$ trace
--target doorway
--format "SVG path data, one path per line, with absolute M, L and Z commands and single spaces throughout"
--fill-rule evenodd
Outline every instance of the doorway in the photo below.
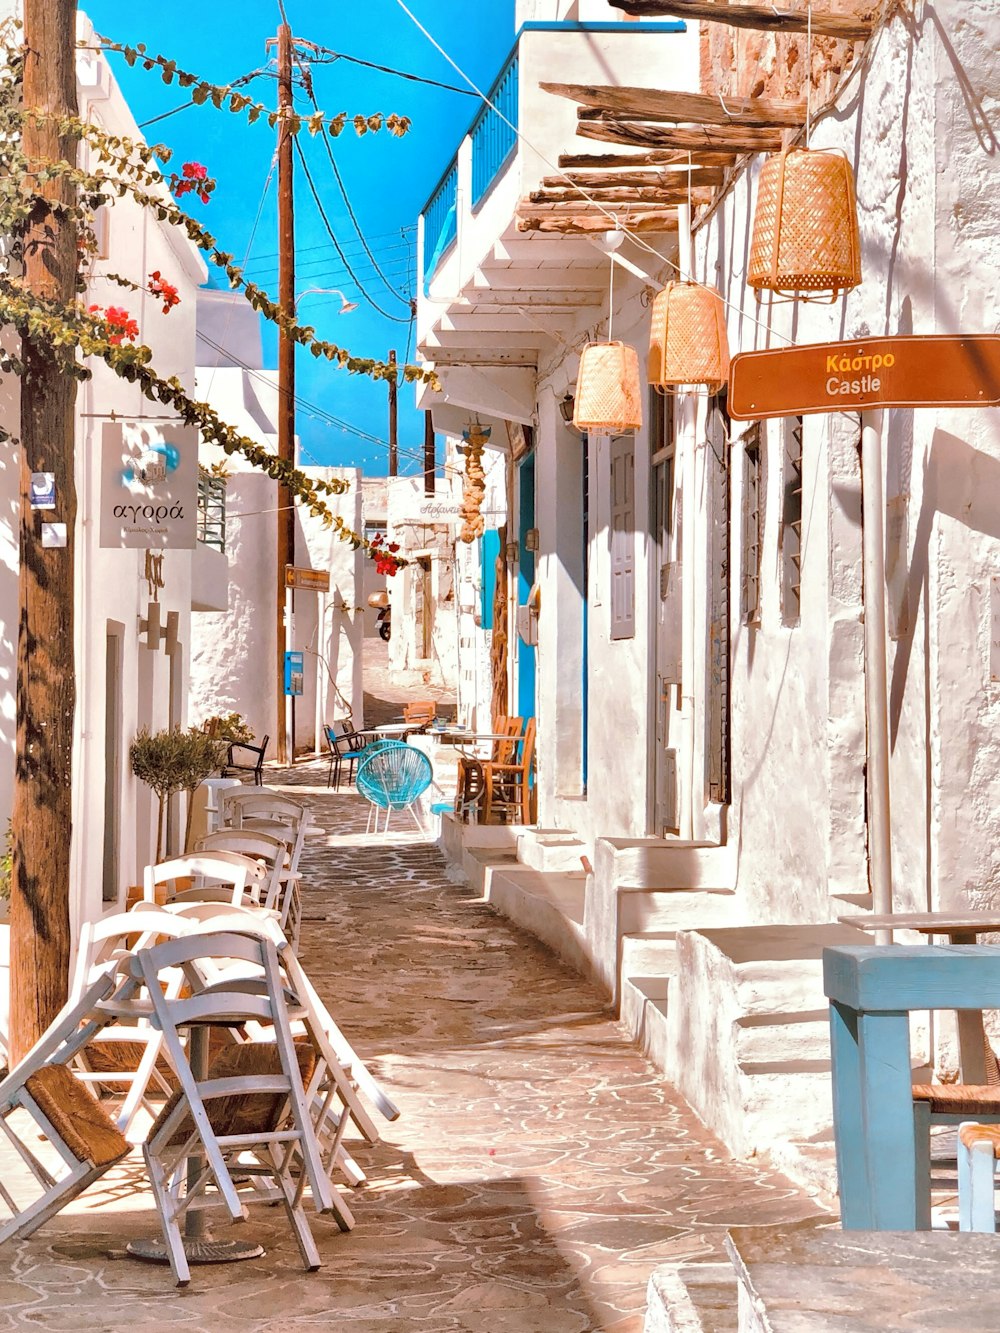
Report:
M 104 804 L 102 902 L 118 903 L 121 883 L 120 837 L 121 833 L 123 705 L 124 625 L 108 621 L 106 636 L 104 756 L 105 785 Z

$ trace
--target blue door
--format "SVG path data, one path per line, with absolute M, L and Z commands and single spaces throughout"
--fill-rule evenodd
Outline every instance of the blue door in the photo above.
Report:
M 536 580 L 536 553 L 527 549 L 527 533 L 535 527 L 535 478 L 534 453 L 524 459 L 519 468 L 519 522 L 518 549 L 519 553 L 517 602 L 520 607 L 526 605 L 530 591 Z M 518 645 L 517 714 L 527 718 L 535 716 L 536 648 L 519 640 Z

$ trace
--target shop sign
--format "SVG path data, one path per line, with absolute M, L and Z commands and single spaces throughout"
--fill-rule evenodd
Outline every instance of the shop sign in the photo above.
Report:
M 128 424 L 104 424 L 102 436 L 100 503 L 100 547 L 132 549 L 194 549 L 197 540 L 198 436 L 192 427 L 135 422 Z
M 392 524 L 414 523 L 429 524 L 456 524 L 461 515 L 463 501 L 459 498 L 417 494 L 393 499 L 392 512 Z
M 1000 335 L 915 335 L 815 344 L 735 355 L 731 365 L 727 409 L 732 419 L 744 420 L 889 407 L 971 407 L 1000 405 Z
M 330 571 L 286 565 L 285 570 L 285 588 L 313 590 L 324 592 L 330 591 Z

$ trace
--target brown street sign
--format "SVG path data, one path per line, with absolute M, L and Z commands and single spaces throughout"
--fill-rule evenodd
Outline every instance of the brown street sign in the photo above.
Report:
M 746 420 L 883 407 L 971 407 L 1000 405 L 1000 335 L 913 335 L 797 346 L 778 350 L 737 354 L 731 364 L 727 409 L 733 419 Z
M 330 587 L 330 576 L 328 571 L 299 567 L 285 566 L 285 588 L 301 589 L 328 592 Z

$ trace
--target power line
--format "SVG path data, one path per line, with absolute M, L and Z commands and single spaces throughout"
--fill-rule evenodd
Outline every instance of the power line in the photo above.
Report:
M 351 434 L 368 443 L 388 450 L 388 441 L 358 427 L 295 393 L 294 398 L 296 405 L 307 415 Z M 227 358 L 253 378 L 265 384 L 271 389 L 275 389 L 275 382 L 271 375 L 246 363 L 221 344 L 200 331 L 196 337 L 214 350 Z M 403 447 L 399 452 L 416 461 L 422 462 L 422 453 Z M 213 371 L 225 367 L 213 367 Z
M 296 139 L 293 143 L 296 151 L 316 207 L 322 221 L 348 271 L 357 285 L 360 293 L 370 306 L 385 318 L 401 324 L 409 323 L 408 319 L 394 315 L 382 308 L 367 292 L 355 273 L 342 249 L 327 215 L 301 146 Z
M 335 63 L 341 60 L 407 80 L 412 81 L 468 96 L 477 96 L 468 89 L 448 84 L 429 78 L 371 62 L 330 49 L 315 43 L 300 41 L 299 44 L 310 48 L 319 54 L 326 56 L 327 60 L 311 61 L 318 64 Z
M 373 241 L 388 238 L 397 238 L 417 229 L 417 224 L 413 223 L 394 230 L 375 234 L 368 239 Z M 329 241 L 310 246 L 297 248 L 297 254 L 307 253 L 314 250 L 331 248 Z M 278 257 L 278 252 L 268 252 L 259 256 L 258 259 L 273 259 Z M 344 242 L 346 248 L 356 244 L 356 242 Z
M 188 101 L 168 111 L 161 113 L 142 122 L 138 123 L 138 128 L 142 129 L 159 122 L 195 105 L 194 100 L 190 99 Z M 227 85 L 230 90 L 236 88 L 268 74 L 267 69 L 259 68 L 234 80 L 231 84 Z
M 386 278 L 368 244 L 353 208 L 349 197 L 333 151 L 329 135 L 324 131 L 321 136 L 336 182 L 350 219 L 367 255 L 387 290 L 405 305 L 409 306 L 410 299 L 399 292 Z M 304 82 L 307 95 L 315 112 L 320 111 L 313 87 L 311 78 L 306 78 Z

